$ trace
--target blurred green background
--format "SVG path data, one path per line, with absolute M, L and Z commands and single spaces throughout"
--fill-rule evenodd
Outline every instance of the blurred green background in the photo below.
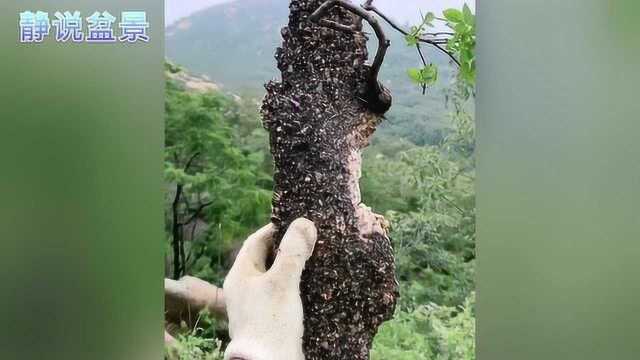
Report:
M 127 1 L 4 1 L 0 3 L 0 161 L 3 167 L 0 177 L 2 205 L 0 209 L 0 317 L 3 322 L 0 332 L 1 359 L 162 359 L 163 304 L 162 299 L 163 218 L 162 203 L 163 80 L 163 1 Z M 85 18 L 95 11 L 108 11 L 119 19 L 122 10 L 145 10 L 150 23 L 150 44 L 64 44 L 54 42 L 53 27 L 49 38 L 42 44 L 19 44 L 18 20 L 20 11 L 47 11 L 52 20 L 54 11 L 79 10 Z
M 640 351 L 640 282 L 638 278 L 640 224 L 640 147 L 638 142 L 640 105 L 638 98 L 640 47 L 638 24 L 640 3 L 631 0 L 545 1 L 513 1 L 495 0 L 478 3 L 478 92 L 477 103 L 478 137 L 477 227 L 479 263 L 477 273 L 477 350 L 479 360 L 524 359 L 638 359 Z

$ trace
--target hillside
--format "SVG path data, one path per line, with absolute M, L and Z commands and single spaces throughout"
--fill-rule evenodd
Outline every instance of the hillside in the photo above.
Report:
M 179 21 L 166 30 L 166 55 L 170 60 L 187 68 L 193 73 L 205 75 L 228 90 L 258 97 L 262 96 L 264 83 L 279 76 L 273 55 L 281 42 L 280 29 L 287 23 L 288 9 L 288 0 L 239 0 L 211 7 Z M 438 139 L 438 129 L 443 129 L 447 112 L 444 90 L 451 81 L 451 69 L 445 57 L 431 49 L 426 50 L 428 59 L 440 65 L 440 79 L 437 85 L 431 88 L 423 95 L 417 86 L 411 82 L 406 74 L 407 68 L 419 66 L 419 60 L 414 48 L 406 46 L 402 35 L 388 28 L 388 34 L 392 44 L 380 77 L 392 91 L 394 96 L 394 105 L 387 115 L 387 120 L 379 131 L 381 135 L 404 138 L 418 145 L 432 142 Z

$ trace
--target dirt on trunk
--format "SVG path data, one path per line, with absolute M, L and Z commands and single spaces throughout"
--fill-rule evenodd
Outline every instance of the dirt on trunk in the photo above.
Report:
M 305 216 L 316 223 L 319 236 L 313 257 L 308 262 L 302 278 L 301 289 L 305 320 L 304 349 L 307 360 L 334 359 L 368 359 L 373 338 L 382 322 L 392 317 L 398 295 L 393 253 L 385 221 L 361 203 L 359 184 L 362 151 L 382 118 L 368 110 L 364 95 L 368 75 L 366 39 L 362 33 L 341 32 L 321 27 L 308 20 L 309 15 L 322 4 L 322 0 L 291 0 L 289 25 L 282 29 L 283 45 L 277 49 L 276 57 L 283 80 L 266 84 L 267 93 L 262 108 L 264 126 L 270 133 L 271 150 L 275 161 L 275 181 L 272 220 L 283 231 L 296 217 Z M 351 14 L 335 7 L 329 18 L 344 24 L 359 22 Z

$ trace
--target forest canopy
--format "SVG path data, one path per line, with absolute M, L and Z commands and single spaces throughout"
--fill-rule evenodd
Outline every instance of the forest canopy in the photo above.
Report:
M 423 145 L 388 135 L 378 136 L 365 152 L 361 183 L 363 201 L 376 211 L 385 215 L 391 224 L 390 236 L 395 247 L 397 272 L 401 288 L 400 304 L 394 319 L 384 324 L 374 342 L 371 359 L 473 359 L 474 336 L 475 202 L 474 128 L 473 117 L 467 110 L 468 99 L 459 83 L 452 83 L 449 92 L 449 126 L 438 143 Z M 269 221 L 272 180 L 272 168 L 266 133 L 261 126 L 256 99 L 246 99 L 219 91 L 202 92 L 189 90 L 176 74 L 188 74 L 185 70 L 167 62 L 165 179 L 167 187 L 166 210 L 167 277 L 178 277 L 187 273 L 220 286 L 232 262 L 234 253 L 248 234 Z M 217 345 L 228 341 L 225 324 L 204 315 L 197 329 L 184 329 L 182 339 L 189 354 L 202 352 L 202 359 L 211 355 Z M 178 276 L 173 273 L 174 256 L 173 207 L 178 186 L 182 188 L 182 196 L 176 208 L 181 225 L 180 236 L 184 251 Z

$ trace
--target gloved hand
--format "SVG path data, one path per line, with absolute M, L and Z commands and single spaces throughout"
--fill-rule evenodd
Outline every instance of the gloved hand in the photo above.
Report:
M 265 264 L 276 230 L 275 225 L 269 224 L 250 236 L 244 243 L 224 283 L 223 289 L 229 323 L 229 332 L 231 341 L 225 352 L 225 360 L 303 360 L 302 344 L 303 328 L 303 311 L 299 287 L 300 279 L 305 263 L 312 254 L 317 237 L 316 228 L 312 222 L 300 217 L 292 223 L 284 236 L 272 267 L 266 272 Z

